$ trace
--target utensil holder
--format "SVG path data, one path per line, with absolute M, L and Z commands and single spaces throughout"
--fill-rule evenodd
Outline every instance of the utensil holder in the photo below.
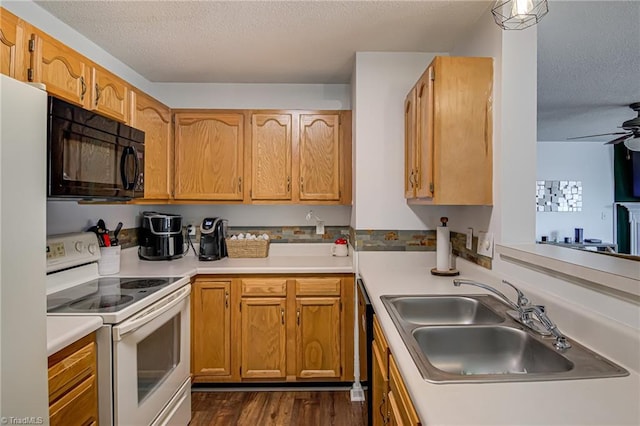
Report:
M 100 275 L 108 275 L 115 274 L 119 273 L 120 269 L 121 246 L 112 246 L 110 247 L 100 247 L 101 258 L 98 262 L 98 271 Z

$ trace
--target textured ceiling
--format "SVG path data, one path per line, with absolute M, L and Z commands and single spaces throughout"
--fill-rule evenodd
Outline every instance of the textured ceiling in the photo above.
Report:
M 433 1 L 109 1 L 53 1 L 37 2 L 44 8 L 80 32 L 151 81 L 160 82 L 281 83 L 349 83 L 356 51 L 408 51 L 445 52 L 451 50 L 457 38 L 487 10 L 492 1 L 437 0 Z M 542 141 L 560 141 L 569 137 L 617 131 L 621 122 L 636 116 L 626 105 L 640 100 L 640 1 L 572 1 L 550 0 L 549 13 L 538 26 L 538 139 Z M 607 141 L 608 136 L 586 140 Z
M 37 3 L 151 81 L 162 82 L 281 83 L 348 83 L 353 69 L 354 53 L 358 51 L 404 51 L 445 52 L 451 49 L 462 32 L 487 10 L 491 1 L 439 1 L 154 1 L 42 1 Z
M 621 123 L 636 116 L 635 112 L 628 108 L 629 103 L 640 102 L 640 1 L 551 1 L 548 14 L 538 25 L 538 141 L 561 141 L 571 137 L 620 131 Z M 614 135 L 584 140 L 601 142 L 611 140 Z

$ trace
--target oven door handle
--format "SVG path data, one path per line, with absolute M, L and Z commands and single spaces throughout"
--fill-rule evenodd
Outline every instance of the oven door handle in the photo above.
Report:
M 173 294 L 165 298 L 136 315 L 131 319 L 126 321 L 120 325 L 113 328 L 113 341 L 120 341 L 127 334 L 132 332 L 151 321 L 180 303 L 181 301 L 189 296 L 191 290 L 190 285 L 186 285 Z

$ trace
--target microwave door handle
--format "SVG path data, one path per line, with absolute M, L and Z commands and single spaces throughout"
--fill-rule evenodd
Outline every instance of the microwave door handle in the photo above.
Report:
M 138 161 L 136 153 L 134 147 L 128 146 L 124 148 L 120 163 L 120 169 L 123 186 L 125 190 L 132 190 L 135 185 L 135 178 L 138 174 Z M 126 163 L 128 155 L 133 155 L 135 162 L 134 173 L 134 178 L 132 182 L 129 179 L 126 168 Z

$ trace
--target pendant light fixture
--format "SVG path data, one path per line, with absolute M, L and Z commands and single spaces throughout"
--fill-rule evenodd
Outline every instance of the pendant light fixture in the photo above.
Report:
M 536 24 L 548 13 L 548 0 L 497 0 L 491 11 L 497 24 L 504 30 L 519 30 L 527 28 Z

